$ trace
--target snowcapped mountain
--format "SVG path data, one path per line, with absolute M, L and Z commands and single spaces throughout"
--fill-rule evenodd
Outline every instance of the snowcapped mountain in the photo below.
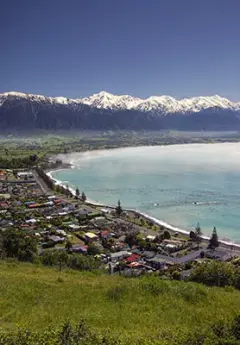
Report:
M 240 102 L 233 102 L 217 95 L 202 97 L 204 96 L 190 98 L 186 98 L 179 100 L 169 96 L 152 96 L 146 99 L 143 99 L 126 95 L 116 95 L 103 91 L 86 98 L 72 99 L 64 97 L 46 97 L 41 95 L 37 95 L 15 92 L 11 92 L 0 94 L 0 105 L 3 104 L 4 100 L 11 98 L 41 102 L 46 102 L 50 104 L 84 104 L 94 108 L 100 109 L 121 110 L 137 110 L 145 112 L 159 112 L 167 114 L 170 113 L 179 113 L 198 112 L 205 109 L 216 107 L 224 109 L 240 110 Z
M 210 130 L 240 130 L 240 102 L 233 102 L 217 95 L 186 98 L 179 100 L 169 96 L 153 96 L 146 99 L 143 99 L 126 95 L 115 95 L 103 91 L 86 98 L 71 99 L 64 97 L 47 97 L 40 95 L 29 94 L 17 92 L 9 92 L 0 94 L 0 129 L 22 128 L 64 129 L 71 128 L 104 130 L 109 129 L 157 129 Z
M 219 107 L 225 109 L 240 110 L 240 102 L 232 102 L 225 98 L 221 97 L 217 95 L 212 96 L 187 98 L 180 100 L 176 100 L 175 98 L 168 96 L 153 96 L 146 99 L 142 99 L 134 97 L 127 95 L 118 96 L 102 91 L 100 93 L 92 95 L 92 96 L 78 100 L 83 103 L 97 108 L 104 109 L 110 109 L 114 110 L 119 109 L 138 110 L 148 112 L 154 112 L 158 111 L 166 113 L 176 113 L 181 112 L 185 113 L 190 112 L 198 112 L 204 109 L 215 107 Z

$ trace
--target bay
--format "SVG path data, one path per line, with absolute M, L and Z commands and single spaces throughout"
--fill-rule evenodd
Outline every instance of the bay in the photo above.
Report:
M 60 170 L 52 173 L 54 178 L 67 184 L 73 188 L 79 187 L 80 191 L 84 191 L 90 199 L 111 205 L 115 205 L 120 198 L 123 207 L 136 209 L 162 220 L 181 229 L 192 230 L 199 221 L 205 235 L 210 235 L 214 226 L 216 226 L 220 237 L 224 239 L 229 239 L 240 244 L 240 143 L 223 143 L 221 144 L 193 144 L 129 148 L 79 153 L 74 153 L 67 155 L 59 155 L 64 162 L 70 162 L 75 166 L 71 169 Z

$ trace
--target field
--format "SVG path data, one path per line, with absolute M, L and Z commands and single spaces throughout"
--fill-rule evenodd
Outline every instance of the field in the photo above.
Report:
M 29 264 L 1 261 L 0 266 L 0 329 L 7 331 L 14 331 L 17 326 L 37 331 L 62 324 L 68 319 L 75 324 L 83 318 L 89 327 L 95 330 L 105 330 L 109 328 L 115 334 L 127 334 L 131 336 L 155 337 L 164 332 L 179 333 L 187 333 L 194 329 L 207 332 L 211 325 L 222 319 L 227 322 L 232 320 L 240 310 L 240 293 L 232 288 L 223 289 L 206 287 L 199 284 L 159 280 L 157 277 L 145 277 L 140 279 L 106 275 L 102 273 L 95 273 L 64 270 L 60 272 L 55 269 Z

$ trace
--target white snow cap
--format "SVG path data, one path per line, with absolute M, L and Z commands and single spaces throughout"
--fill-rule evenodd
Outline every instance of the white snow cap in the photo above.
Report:
M 214 107 L 218 107 L 223 109 L 240 110 L 240 102 L 234 102 L 220 96 L 219 95 L 203 96 L 188 98 L 178 100 L 170 96 L 165 95 L 159 96 L 152 96 L 146 99 L 139 98 L 128 95 L 116 95 L 103 91 L 102 91 L 89 97 L 76 99 L 71 99 L 64 97 L 47 97 L 39 95 L 30 94 L 18 92 L 8 92 L 0 95 L 0 106 L 8 97 L 14 97 L 20 99 L 32 100 L 36 102 L 39 101 L 44 101 L 53 104 L 63 104 L 68 105 L 69 103 L 76 104 L 85 104 L 100 109 L 123 110 L 137 110 L 145 112 L 159 112 L 167 114 L 168 113 L 177 113 L 198 112 L 202 110 Z

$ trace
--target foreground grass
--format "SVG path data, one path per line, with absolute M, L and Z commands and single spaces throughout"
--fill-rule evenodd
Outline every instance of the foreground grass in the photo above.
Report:
M 68 319 L 75 324 L 83 318 L 92 329 L 103 330 L 107 328 L 116 333 L 128 333 L 140 335 L 145 337 L 157 335 L 164 332 L 176 332 L 180 330 L 184 332 L 194 329 L 207 330 L 212 324 L 222 320 L 231 321 L 240 311 L 240 293 L 232 289 L 209 288 L 198 284 L 160 280 L 156 277 L 147 277 L 139 279 L 118 277 L 95 273 L 72 271 L 59 272 L 53 269 L 27 264 L 21 264 L 12 262 L 0 262 L 0 329 L 10 331 L 15 330 L 17 326 L 34 330 L 41 330 L 61 324 Z

